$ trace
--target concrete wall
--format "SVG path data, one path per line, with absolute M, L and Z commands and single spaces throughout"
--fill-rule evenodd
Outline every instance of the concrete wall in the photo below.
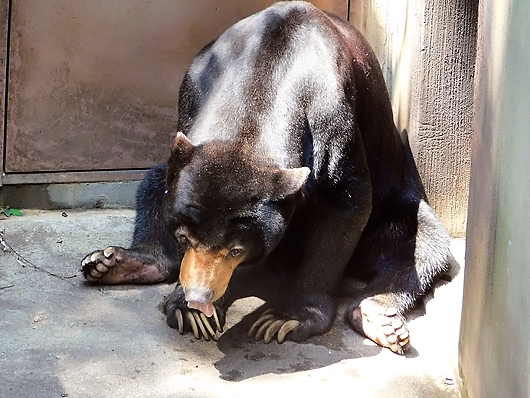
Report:
M 476 113 L 474 121 L 475 138 L 473 144 L 464 293 L 460 347 L 460 368 L 470 398 L 515 398 L 530 397 L 530 293 L 530 247 L 528 239 L 530 228 L 530 169 L 529 164 L 530 142 L 530 80 L 528 76 L 530 65 L 530 3 L 526 0 L 481 0 L 480 7 L 475 101 Z
M 413 152 L 431 203 L 453 236 L 464 236 L 466 227 L 473 105 L 473 88 L 478 0 L 441 0 L 437 1 L 421 0 L 352 0 L 350 20 L 362 30 L 372 45 L 381 63 L 390 92 L 398 128 L 407 129 Z

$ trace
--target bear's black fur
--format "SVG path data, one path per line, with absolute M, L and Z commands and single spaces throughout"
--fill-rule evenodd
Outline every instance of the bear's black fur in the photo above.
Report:
M 330 330 L 336 311 L 336 292 L 346 273 L 367 280 L 367 286 L 351 304 L 345 316 L 352 326 L 378 343 L 400 353 L 408 345 L 408 334 L 402 317 L 430 287 L 434 277 L 446 270 L 450 257 L 448 235 L 428 204 L 410 151 L 397 132 L 385 83 L 377 59 L 360 33 L 338 17 L 318 10 L 306 2 L 283 2 L 236 23 L 197 55 L 182 81 L 179 99 L 179 130 L 167 164 L 153 168 L 138 189 L 136 226 L 131 250 L 113 247 L 90 254 L 82 263 L 87 280 L 109 283 L 179 281 L 166 306 L 169 325 L 189 330 L 190 314 L 219 317 L 222 325 L 227 307 L 238 297 L 253 295 L 272 300 L 272 311 L 250 333 L 269 342 L 278 331 L 278 338 L 300 341 Z

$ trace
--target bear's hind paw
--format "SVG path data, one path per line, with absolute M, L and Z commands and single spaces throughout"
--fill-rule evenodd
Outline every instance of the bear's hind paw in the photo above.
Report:
M 133 250 L 115 246 L 110 246 L 105 249 L 92 252 L 84 258 L 81 264 L 81 270 L 86 280 L 92 283 L 115 284 L 135 283 L 140 284 L 147 284 L 161 282 L 167 279 L 167 275 L 161 271 L 152 259 L 146 261 L 145 253 L 137 252 Z
M 380 346 L 386 347 L 396 354 L 403 355 L 406 349 L 410 346 L 408 329 L 403 317 L 393 308 L 386 309 L 370 299 L 364 299 L 360 305 L 348 311 L 349 320 L 353 327 Z
M 104 276 L 122 260 L 121 251 L 124 249 L 117 247 L 108 247 L 105 249 L 91 253 L 84 258 L 81 264 L 81 270 L 83 273 L 86 280 L 90 282 L 100 282 L 104 281 Z

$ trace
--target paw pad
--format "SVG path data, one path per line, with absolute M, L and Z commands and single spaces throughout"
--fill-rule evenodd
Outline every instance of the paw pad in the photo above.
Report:
M 116 265 L 117 259 L 115 258 L 116 248 L 114 247 L 107 247 L 105 250 L 94 252 L 86 256 L 81 263 L 81 269 L 86 279 L 90 282 L 96 282 L 100 281 L 103 275 Z
M 404 320 L 395 308 L 384 309 L 378 304 L 365 300 L 357 307 L 352 310 L 350 314 L 350 320 L 355 329 L 367 336 L 370 339 L 380 345 L 388 348 L 395 353 L 402 355 L 409 345 L 409 332 Z

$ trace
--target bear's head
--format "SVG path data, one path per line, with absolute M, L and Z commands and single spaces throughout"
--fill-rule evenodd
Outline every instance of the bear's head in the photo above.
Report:
M 310 172 L 309 168 L 281 169 L 260 155 L 248 145 L 214 141 L 193 145 L 183 133 L 177 133 L 168 163 L 166 180 L 167 190 L 164 196 L 164 214 L 166 227 L 184 252 L 180 272 L 180 280 L 189 306 L 200 310 L 208 316 L 213 315 L 213 303 L 225 293 L 234 269 L 243 264 L 259 263 L 276 247 L 286 230 Z

